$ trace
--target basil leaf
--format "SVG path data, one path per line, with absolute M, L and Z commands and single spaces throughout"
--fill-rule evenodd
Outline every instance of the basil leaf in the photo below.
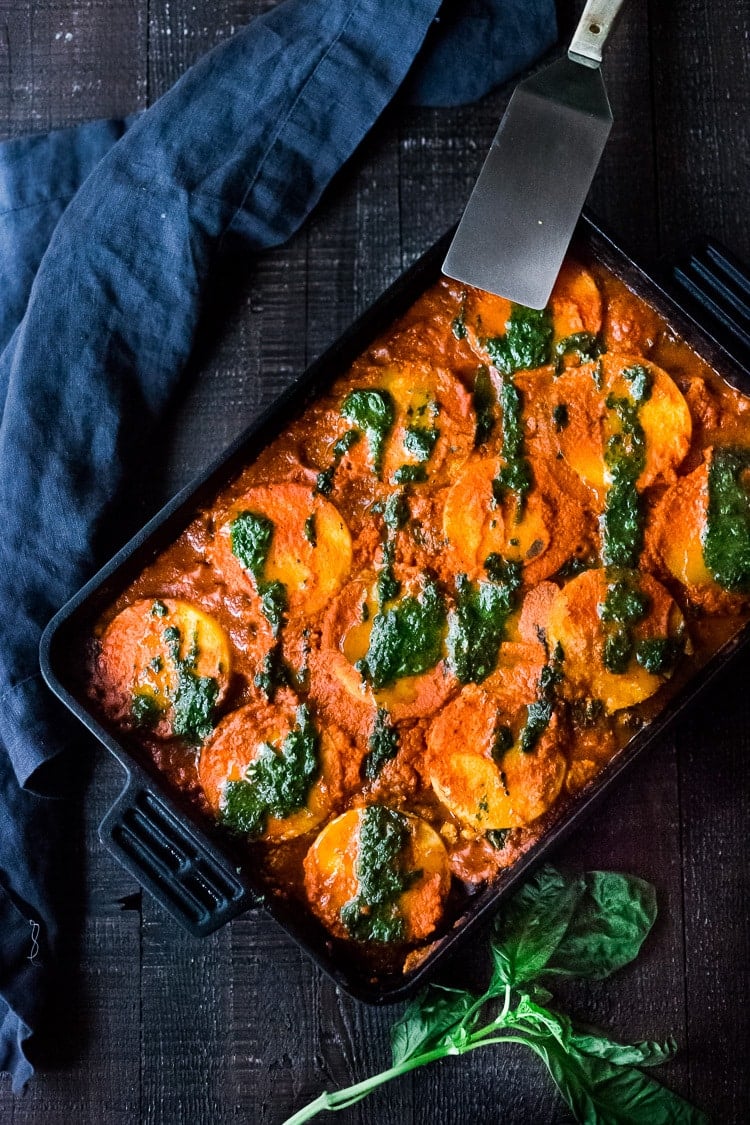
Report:
M 476 999 L 470 992 L 432 984 L 418 995 L 391 1029 L 391 1043 L 394 1067 L 418 1054 L 433 1050 L 463 1018 Z
M 567 878 L 550 865 L 544 865 L 512 898 L 495 923 L 491 948 L 494 969 L 491 987 L 497 992 L 506 985 L 514 985 L 531 979 L 542 973 L 565 935 L 584 889 L 583 877 Z
M 655 920 L 657 907 L 654 888 L 646 882 L 633 876 L 607 872 L 588 872 L 582 877 L 583 889 L 577 900 L 566 931 L 548 960 L 545 971 L 568 976 L 603 979 L 636 957 Z
M 634 1067 L 616 1065 L 604 1059 L 581 1053 L 569 1046 L 567 1052 L 554 1037 L 543 1039 L 529 1036 L 527 1043 L 546 1064 L 552 1077 L 580 1125 L 707 1125 L 709 1118 L 681 1098 Z
M 676 1041 L 671 1037 L 662 1043 L 654 1041 L 644 1041 L 630 1045 L 619 1043 L 602 1034 L 572 1029 L 569 1039 L 569 1044 L 580 1053 L 605 1059 L 611 1063 L 621 1066 L 636 1066 L 640 1067 L 662 1065 L 673 1057 L 677 1049 Z

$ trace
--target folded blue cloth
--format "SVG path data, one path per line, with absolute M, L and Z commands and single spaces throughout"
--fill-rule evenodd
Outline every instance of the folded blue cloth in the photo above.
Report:
M 28 1039 L 40 1028 L 59 946 L 60 907 L 53 864 L 65 856 L 67 805 L 47 798 L 59 794 L 61 772 L 53 762 L 81 736 L 44 687 L 38 672 L 37 643 L 46 622 L 102 561 L 102 551 L 135 529 L 113 519 L 122 485 L 143 441 L 165 410 L 190 353 L 206 281 L 220 253 L 233 243 L 251 252 L 285 241 L 297 228 L 407 77 L 408 97 L 427 104 L 453 104 L 478 97 L 549 48 L 556 35 L 553 0 L 486 0 L 441 6 L 434 0 L 286 0 L 200 61 L 152 108 L 131 121 L 98 123 L 0 145 L 0 508 L 5 516 L 0 556 L 0 1070 L 11 1070 L 16 1090 L 33 1074 Z

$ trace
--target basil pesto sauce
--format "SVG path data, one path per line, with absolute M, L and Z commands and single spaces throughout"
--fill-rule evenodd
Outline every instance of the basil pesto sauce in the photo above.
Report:
M 262 834 L 268 817 L 284 818 L 304 807 L 311 789 L 319 774 L 319 735 L 310 717 L 307 707 L 303 705 L 297 709 L 295 727 L 287 734 L 278 750 L 268 743 L 263 743 L 259 746 L 256 758 L 248 765 L 243 779 L 226 783 L 222 799 L 221 818 L 223 824 L 235 832 L 252 837 Z
M 358 888 L 356 896 L 343 906 L 340 913 L 341 921 L 354 940 L 387 943 L 405 940 L 405 926 L 399 903 L 400 897 L 420 874 L 404 870 L 404 853 L 409 841 L 408 821 L 404 815 L 383 805 L 373 804 L 361 811 L 357 855 L 355 866 Z
M 750 492 L 744 476 L 750 468 L 750 450 L 734 447 L 714 449 L 708 472 L 708 506 L 706 523 L 703 535 L 703 553 L 705 564 L 718 584 L 731 592 L 750 593 Z
M 363 768 L 364 776 L 369 780 L 375 780 L 386 762 L 393 759 L 398 752 L 399 745 L 398 734 L 391 724 L 388 711 L 382 708 L 378 708 L 372 730 L 368 739 L 368 752 L 364 759 Z
M 133 693 L 131 711 L 133 719 L 137 726 L 146 727 L 154 726 L 167 707 L 171 704 L 173 713 L 172 728 L 174 735 L 192 744 L 199 744 L 212 732 L 214 724 L 213 718 L 218 692 L 218 684 L 215 678 L 197 675 L 196 668 L 199 654 L 197 637 L 193 637 L 185 656 L 181 657 L 182 636 L 178 627 L 166 625 L 162 638 L 177 675 L 175 688 L 168 699 L 161 699 L 147 688 L 136 689 Z M 151 615 L 162 617 L 167 615 L 167 609 L 162 602 L 155 602 Z M 153 661 L 155 671 L 161 671 L 162 661 L 158 655 Z
M 498 580 L 471 582 L 464 573 L 456 577 L 456 608 L 448 614 L 447 648 L 449 664 L 461 683 L 480 682 L 493 672 L 496 666 L 500 646 L 505 634 L 506 622 L 516 603 L 516 595 L 520 582 L 520 567 L 508 567 L 500 572 L 492 566 L 492 556 L 490 556 L 488 572 L 492 571 Z
M 344 400 L 341 407 L 341 415 L 361 432 L 367 439 L 372 463 L 376 474 L 380 476 L 385 445 L 386 440 L 394 424 L 396 415 L 393 399 L 387 390 L 367 390 L 361 389 L 351 391 Z
M 280 581 L 264 581 L 263 573 L 273 537 L 274 529 L 273 521 L 260 514 L 246 511 L 237 515 L 230 525 L 230 545 L 233 553 L 245 570 L 251 574 L 261 601 L 262 611 L 271 625 L 274 636 L 278 635 L 283 624 L 287 603 L 286 588 Z
M 614 430 L 606 441 L 604 459 L 609 478 L 609 482 L 604 511 L 600 518 L 600 527 L 602 542 L 602 560 L 605 566 L 630 567 L 636 566 L 643 544 L 643 508 L 636 484 L 646 464 L 646 439 L 639 417 L 640 406 L 651 396 L 651 375 L 647 368 L 639 364 L 623 370 L 622 375 L 630 385 L 631 397 L 620 397 L 610 393 L 605 401 Z
M 434 581 L 427 577 L 418 596 L 407 596 L 386 606 L 382 606 L 373 619 L 367 655 L 356 665 L 361 674 L 376 690 L 392 685 L 402 677 L 418 675 L 433 668 L 441 658 L 446 620 L 446 613 L 443 599 Z

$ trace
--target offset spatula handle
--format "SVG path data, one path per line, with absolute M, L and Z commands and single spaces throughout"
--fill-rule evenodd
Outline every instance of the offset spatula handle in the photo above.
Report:
M 588 0 L 568 50 L 568 56 L 571 60 L 593 68 L 598 67 L 602 61 L 602 50 L 625 0 Z

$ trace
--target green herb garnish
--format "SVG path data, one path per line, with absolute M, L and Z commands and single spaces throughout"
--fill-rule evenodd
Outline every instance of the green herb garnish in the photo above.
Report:
M 515 606 L 518 578 L 514 572 L 512 580 L 471 583 L 463 573 L 456 578 L 456 608 L 448 614 L 447 650 L 450 666 L 461 683 L 481 682 L 495 669 L 500 645 L 504 636 L 507 619 Z
M 420 462 L 428 461 L 440 434 L 439 428 L 431 427 L 425 427 L 416 425 L 406 429 L 404 433 L 403 444 L 405 450 Z
M 744 593 L 750 592 L 750 492 L 745 483 L 745 475 L 750 466 L 750 450 L 734 447 L 725 447 L 714 450 L 708 470 L 708 507 L 706 524 L 703 534 L 703 553 L 705 564 L 718 584 L 731 592 Z
M 619 421 L 619 429 L 608 438 L 605 448 L 604 459 L 610 478 L 604 511 L 600 518 L 602 541 L 602 560 L 606 566 L 632 567 L 636 565 L 642 547 L 643 527 L 643 514 L 641 502 L 636 483 L 646 464 L 646 444 L 644 431 L 638 417 L 639 402 L 609 394 L 605 405 Z
M 174 734 L 191 743 L 200 743 L 210 734 L 214 727 L 213 716 L 218 693 L 218 682 L 212 677 L 199 676 L 195 671 L 199 654 L 195 635 L 185 657 L 180 657 L 181 635 L 178 626 L 167 626 L 162 634 L 177 674 L 177 683 L 169 699 L 173 709 L 172 729 Z
M 379 774 L 384 764 L 395 757 L 398 751 L 398 736 L 396 731 L 391 725 L 388 711 L 382 708 L 378 708 L 372 730 L 368 739 L 368 751 L 363 764 L 363 771 L 366 778 L 370 780 L 375 780 Z
M 537 686 L 537 698 L 527 706 L 526 720 L 520 732 L 518 740 L 519 749 L 526 754 L 534 751 L 551 720 L 557 695 L 557 688 L 563 677 L 562 670 L 563 656 L 562 647 L 558 643 L 542 669 Z
M 597 360 L 606 349 L 598 337 L 590 333 L 583 331 L 568 336 L 562 339 L 556 344 L 554 348 L 556 373 L 562 372 L 564 356 L 570 353 L 577 354 L 583 363 Z
M 356 430 L 348 430 L 333 444 L 333 458 L 330 466 L 318 474 L 313 492 L 326 496 L 332 491 L 335 473 L 346 452 L 360 440 L 361 434 Z
M 358 881 L 357 895 L 342 907 L 340 914 L 343 924 L 354 940 L 387 943 L 404 940 L 404 920 L 399 908 L 399 898 L 419 873 L 403 871 L 403 853 L 409 841 L 408 823 L 405 816 L 393 809 L 375 804 L 364 809 L 361 816 L 355 873 Z
M 269 816 L 284 818 L 305 806 L 309 792 L 319 773 L 319 736 L 305 705 L 297 710 L 295 727 L 287 734 L 278 750 L 268 743 L 262 743 L 258 748 L 257 755 L 247 768 L 243 779 L 225 783 L 220 815 L 223 824 L 235 832 L 252 837 L 261 834 Z
M 602 980 L 634 960 L 653 926 L 657 911 L 654 887 L 634 876 L 598 871 L 569 877 L 546 865 L 516 894 L 495 921 L 490 941 L 492 973 L 482 993 L 432 984 L 422 991 L 391 1028 L 392 1066 L 383 1072 L 335 1093 L 324 1093 L 286 1121 L 285 1125 L 301 1125 L 321 1112 L 348 1108 L 388 1081 L 436 1060 L 506 1043 L 525 1045 L 543 1061 L 575 1119 L 583 1125 L 708 1125 L 706 1116 L 642 1071 L 670 1060 L 676 1049 L 675 1040 L 620 1043 L 604 1033 L 580 1027 L 555 1007 L 548 1007 L 553 998 L 547 986 L 556 976 Z
M 397 469 L 393 476 L 393 481 L 398 484 L 415 483 L 422 483 L 426 482 L 428 478 L 426 469 L 423 464 L 404 464 Z
M 643 639 L 636 644 L 636 661 L 648 672 L 655 675 L 670 675 L 684 650 L 684 641 L 680 638 L 666 638 L 659 638 Z
M 317 545 L 317 539 L 316 518 L 313 512 L 306 520 L 304 526 L 304 536 L 314 549 Z
M 139 688 L 132 693 L 131 714 L 133 721 L 138 727 L 148 728 L 156 725 L 164 710 L 164 705 L 152 690 L 144 688 Z
M 483 342 L 492 363 L 499 371 L 509 376 L 519 370 L 536 368 L 548 363 L 550 358 L 550 348 L 553 331 L 550 313 L 546 309 L 539 311 L 530 309 L 520 305 L 513 305 L 504 336 L 485 339 Z
M 502 452 L 504 464 L 493 481 L 493 495 L 496 502 L 501 504 L 507 492 L 515 493 L 516 498 L 516 522 L 520 521 L 526 494 L 532 486 L 533 478 L 530 465 L 524 454 L 524 440 L 522 402 L 520 393 L 510 379 L 504 379 L 501 385 L 499 398 L 502 409 L 502 429 L 503 433 Z
M 372 463 L 376 474 L 380 475 L 385 442 L 394 424 L 396 413 L 392 397 L 387 390 L 366 390 L 352 390 L 344 400 L 341 407 L 341 415 L 364 434 L 368 442 Z
M 599 607 L 599 616 L 604 626 L 605 634 L 603 653 L 603 661 L 607 669 L 614 674 L 624 674 L 628 668 L 635 646 L 631 627 L 640 621 L 648 614 L 651 604 L 651 598 L 640 589 L 638 573 L 634 571 L 621 573 L 609 583 L 604 601 Z
M 476 370 L 472 399 L 472 404 L 476 417 L 474 440 L 474 445 L 479 446 L 488 440 L 494 429 L 496 420 L 495 416 L 496 396 L 488 368 L 483 365 Z
M 274 636 L 278 636 L 284 622 L 284 616 L 287 606 L 286 587 L 279 581 L 264 581 L 263 576 L 266 561 L 270 550 L 274 532 L 274 523 L 265 516 L 248 511 L 237 514 L 230 526 L 230 541 L 232 552 L 244 568 L 251 574 L 261 601 L 262 611 L 271 625 Z
M 446 616 L 443 600 L 437 587 L 431 579 L 427 579 L 420 594 L 416 597 L 406 596 L 374 616 L 367 654 L 357 665 L 359 672 L 377 689 L 388 686 L 403 677 L 421 674 L 435 666 L 442 656 Z

